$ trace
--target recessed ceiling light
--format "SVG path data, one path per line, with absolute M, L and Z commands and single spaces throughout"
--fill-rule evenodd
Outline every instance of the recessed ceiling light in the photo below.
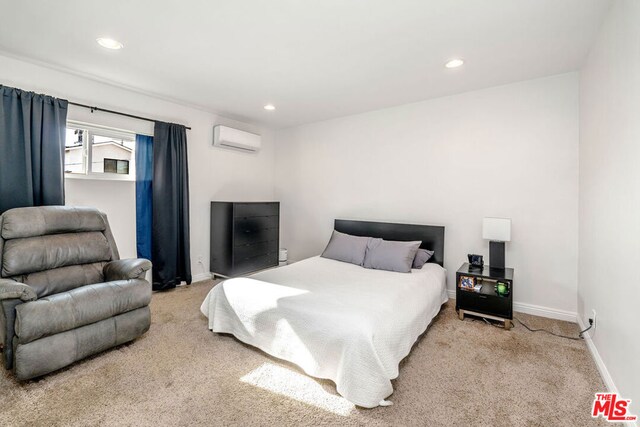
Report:
M 464 63 L 465 62 L 461 59 L 452 59 L 445 64 L 446 68 L 456 68 L 462 66 Z
M 275 106 L 271 104 L 268 104 L 263 107 L 265 110 L 272 111 L 276 109 L 276 107 Z
M 101 37 L 96 39 L 97 43 L 101 46 L 105 48 L 114 50 L 118 50 L 123 48 L 123 44 L 120 42 L 116 40 L 109 38 L 105 38 Z

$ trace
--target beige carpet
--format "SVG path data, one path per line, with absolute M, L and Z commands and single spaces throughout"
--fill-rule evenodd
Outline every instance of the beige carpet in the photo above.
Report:
M 214 282 L 209 281 L 154 295 L 152 305 L 152 326 L 148 333 L 136 341 L 81 362 L 38 381 L 19 384 L 6 372 L 0 376 L 0 425 L 156 425 L 417 425 L 440 426 L 579 426 L 606 424 L 591 419 L 590 410 L 593 394 L 605 389 L 584 342 L 567 340 L 540 333 L 530 333 L 518 324 L 509 332 L 478 321 L 457 319 L 452 302 L 448 303 L 402 364 L 399 377 L 394 383 L 393 406 L 368 410 L 355 407 L 337 395 L 332 382 L 311 379 L 291 365 L 276 360 L 229 337 L 208 332 L 206 320 L 199 312 L 199 305 Z M 572 324 L 523 315 L 517 315 L 532 326 L 549 328 L 567 334 L 577 334 L 577 327 Z

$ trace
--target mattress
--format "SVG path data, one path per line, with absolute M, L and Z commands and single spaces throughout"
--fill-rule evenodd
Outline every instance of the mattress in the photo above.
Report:
M 258 273 L 248 277 L 229 279 L 212 288 L 201 306 L 202 313 L 207 316 L 209 329 L 215 332 L 232 334 L 240 340 L 258 348 L 273 356 L 296 364 L 312 377 L 334 380 L 338 393 L 355 404 L 367 408 L 379 406 L 393 391 L 391 380 L 399 376 L 399 363 L 410 351 L 417 338 L 422 334 L 448 298 L 445 283 L 446 272 L 440 265 L 428 263 L 421 269 L 414 269 L 410 274 L 367 269 L 351 264 L 319 257 L 313 257 L 294 264 Z

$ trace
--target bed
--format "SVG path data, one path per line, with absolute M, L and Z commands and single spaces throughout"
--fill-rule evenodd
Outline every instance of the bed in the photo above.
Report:
M 269 354 L 296 364 L 311 376 L 335 381 L 337 392 L 356 405 L 369 408 L 390 403 L 384 400 L 393 393 L 391 381 L 399 375 L 399 364 L 448 299 L 445 282 L 446 273 L 443 267 L 444 227 L 336 220 L 335 229 L 344 233 L 363 236 L 379 237 L 389 240 L 421 240 L 423 248 L 436 251 L 432 259 L 420 269 L 413 269 L 410 274 L 368 269 L 355 265 L 316 256 L 290 265 L 244 277 L 226 280 L 211 289 L 200 309 L 208 319 L 208 328 L 215 332 L 233 334 L 236 338 Z

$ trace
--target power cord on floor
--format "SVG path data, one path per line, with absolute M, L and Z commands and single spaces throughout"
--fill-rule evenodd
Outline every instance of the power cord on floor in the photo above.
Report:
M 579 333 L 578 337 L 573 337 L 555 333 L 551 331 L 544 329 L 535 329 L 530 327 L 523 322 L 519 318 L 514 317 L 514 319 L 518 321 L 524 327 L 531 332 L 543 332 L 559 337 L 567 339 L 579 341 L 584 339 L 583 334 L 592 328 L 592 324 L 588 327 Z
M 491 322 L 486 318 L 482 317 L 482 320 L 487 324 L 493 326 L 497 328 L 503 329 L 503 326 Z
M 471 317 L 467 316 L 466 318 L 465 316 L 465 321 L 470 320 L 468 321 L 475 322 L 484 321 L 486 324 L 500 329 L 504 329 L 502 324 L 493 322 L 484 317 Z
M 590 326 L 583 330 L 579 333 L 578 337 L 573 337 L 555 333 L 551 331 L 544 329 L 536 329 L 530 327 L 519 319 L 515 317 L 513 318 L 530 332 L 544 332 L 552 335 L 558 337 L 573 340 L 579 341 L 584 339 L 583 334 L 590 330 L 593 326 L 590 318 Z M 481 319 L 488 325 L 498 328 L 502 329 L 503 327 L 502 325 L 491 322 L 486 318 L 482 317 Z
M 593 319 L 589 319 L 589 326 L 585 329 L 580 332 L 579 335 L 580 338 L 584 339 L 584 334 L 591 329 L 592 329 L 593 325 Z

